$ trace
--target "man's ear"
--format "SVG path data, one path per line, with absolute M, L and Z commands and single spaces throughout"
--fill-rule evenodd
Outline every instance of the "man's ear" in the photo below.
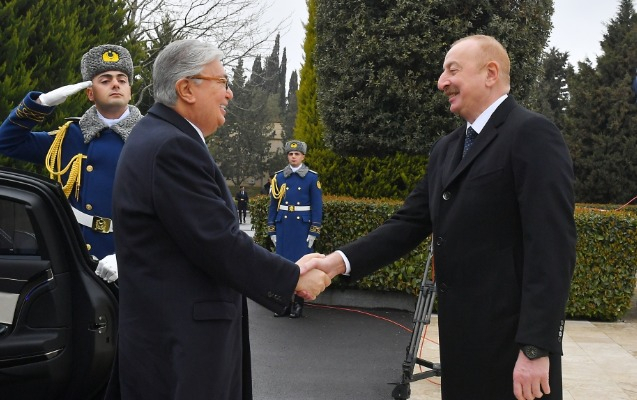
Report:
M 196 98 L 194 93 L 192 90 L 194 83 L 189 79 L 184 78 L 177 81 L 175 87 L 177 96 L 185 102 L 191 104 L 195 102 Z
M 497 82 L 500 80 L 499 73 L 500 75 L 500 68 L 499 64 L 495 61 L 491 61 L 486 64 L 485 68 L 487 72 L 486 82 L 487 86 L 492 86 Z
M 86 94 L 90 102 L 94 102 L 95 100 L 94 93 L 92 87 L 88 87 L 90 88 L 86 88 Z

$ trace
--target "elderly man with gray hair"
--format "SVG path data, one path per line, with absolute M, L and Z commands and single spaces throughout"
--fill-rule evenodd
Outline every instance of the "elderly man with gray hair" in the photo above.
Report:
M 305 263 L 319 254 L 309 254 L 295 263 L 259 247 L 240 227 L 235 203 L 223 176 L 208 150 L 204 139 L 224 124 L 228 104 L 233 97 L 221 59 L 223 54 L 212 45 L 196 40 L 180 40 L 170 44 L 160 52 L 153 66 L 154 105 L 133 129 L 121 156 L 114 183 L 115 240 L 119 265 L 120 309 L 119 319 L 118 368 L 111 380 L 107 398 L 136 399 L 239 400 L 252 398 L 248 328 L 247 297 L 272 311 L 281 312 L 295 291 L 312 300 L 331 282 L 325 273 L 318 270 L 306 272 Z

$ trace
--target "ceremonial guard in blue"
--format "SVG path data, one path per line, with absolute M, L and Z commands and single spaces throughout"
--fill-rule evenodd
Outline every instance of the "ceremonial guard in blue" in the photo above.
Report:
M 28 93 L 24 99 L 10 114 L 0 128 L 0 153 L 6 156 L 46 166 L 51 178 L 59 180 L 69 200 L 82 231 L 89 253 L 100 260 L 95 273 L 110 283 L 117 279 L 117 265 L 114 253 L 113 225 L 111 220 L 112 210 L 112 188 L 116 166 L 125 141 L 134 125 L 141 117 L 140 110 L 129 104 L 131 97 L 130 83 L 133 75 L 133 63 L 129 52 L 121 46 L 107 44 L 93 48 L 83 55 L 81 62 L 81 71 L 84 82 L 59 88 L 47 93 L 33 91 Z M 96 103 L 79 118 L 70 118 L 57 130 L 50 132 L 37 132 L 31 131 L 48 115 L 69 96 L 85 89 L 90 102 Z
M 311 253 L 315 239 L 320 236 L 322 220 L 322 196 L 321 185 L 316 172 L 311 170 L 303 163 L 307 149 L 306 143 L 294 140 L 286 143 L 284 148 L 288 157 L 289 165 L 275 174 L 271 181 L 270 194 L 270 203 L 268 217 L 268 233 L 276 248 L 276 253 L 292 261 L 297 260 L 304 255 Z M 275 317 L 288 315 L 292 318 L 297 318 L 302 315 L 303 299 L 295 295 L 289 307 L 282 313 L 275 313 Z

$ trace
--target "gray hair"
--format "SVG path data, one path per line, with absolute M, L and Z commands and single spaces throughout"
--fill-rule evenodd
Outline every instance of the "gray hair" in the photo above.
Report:
M 175 87 L 178 80 L 191 76 L 199 74 L 208 64 L 214 61 L 220 61 L 223 57 L 223 53 L 216 47 L 210 44 L 197 40 L 191 39 L 189 40 L 178 40 L 171 43 L 161 50 L 153 65 L 153 84 L 154 100 L 167 106 L 174 107 L 177 102 L 177 95 Z

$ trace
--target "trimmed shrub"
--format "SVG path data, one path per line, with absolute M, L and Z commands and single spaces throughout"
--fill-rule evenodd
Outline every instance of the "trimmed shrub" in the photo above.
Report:
M 633 211 L 606 211 L 602 209 L 577 207 L 575 213 L 575 220 L 578 234 L 576 263 L 567 310 L 567 317 L 607 321 L 614 321 L 622 317 L 628 310 L 636 283 L 637 263 L 637 217 Z M 327 254 L 341 246 L 371 231 L 381 224 L 402 205 L 402 201 L 383 199 L 355 199 L 342 197 L 324 196 L 324 221 L 320 239 L 316 241 L 316 251 Z M 429 243 L 425 241 L 404 257 L 359 281 L 348 285 L 355 288 L 384 291 L 394 291 L 417 295 L 423 278 Z M 251 203 L 252 222 L 255 228 L 255 242 L 267 248 L 271 248 L 271 243 L 266 233 L 268 196 L 257 196 Z M 346 282 L 335 279 L 333 286 L 346 287 Z

